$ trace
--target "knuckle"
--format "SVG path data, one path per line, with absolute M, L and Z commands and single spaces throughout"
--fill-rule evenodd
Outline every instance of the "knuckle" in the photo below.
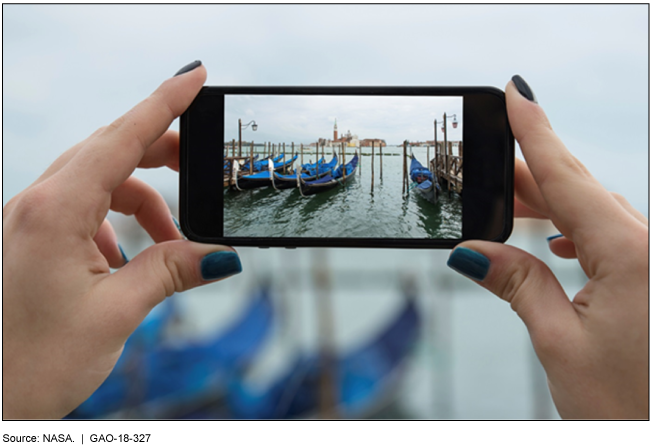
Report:
M 3 220 L 7 218 L 11 213 L 11 212 L 16 205 L 16 204 L 19 200 L 20 195 L 17 195 L 12 198 L 4 205 L 3 210 Z
M 507 279 L 502 291 L 502 298 L 510 303 L 512 309 L 519 315 L 525 312 L 528 305 L 528 299 L 531 292 L 539 289 L 535 283 L 542 274 L 542 270 L 548 268 L 543 264 L 529 259 L 525 259 L 516 263 L 510 275 L 507 275 Z
M 176 250 L 168 249 L 160 251 L 160 257 L 155 264 L 158 266 L 158 275 L 161 279 L 164 290 L 165 296 L 170 296 L 177 292 L 181 292 L 193 287 L 196 281 L 190 269 L 187 268 L 190 262 L 184 254 Z
M 104 126 L 104 131 L 103 129 L 102 133 L 106 133 L 119 132 L 127 120 L 124 114 L 116 119 L 111 123 L 107 126 Z
M 32 187 L 19 196 L 10 208 L 11 216 L 15 221 L 17 228 L 28 231 L 37 228 L 41 228 L 48 225 L 53 221 L 52 216 L 52 212 L 56 207 L 56 199 L 47 186 L 46 182 Z

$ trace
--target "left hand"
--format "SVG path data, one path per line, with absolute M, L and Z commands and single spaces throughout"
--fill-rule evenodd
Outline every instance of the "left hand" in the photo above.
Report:
M 61 418 L 74 409 L 92 394 L 111 372 L 123 349 L 126 340 L 153 307 L 169 295 L 242 271 L 238 257 L 230 247 L 199 244 L 184 240 L 174 224 L 169 208 L 157 191 L 131 175 L 136 167 L 169 166 L 178 170 L 178 133 L 166 131 L 173 120 L 186 110 L 198 93 L 206 78 L 206 68 L 199 66 L 191 71 L 165 81 L 152 95 L 109 126 L 101 129 L 59 157 L 36 182 L 8 202 L 3 211 L 3 418 Z M 120 252 L 114 232 L 105 217 L 110 209 L 135 217 L 156 243 L 127 263 Z M 111 275 L 110 267 L 120 269 Z

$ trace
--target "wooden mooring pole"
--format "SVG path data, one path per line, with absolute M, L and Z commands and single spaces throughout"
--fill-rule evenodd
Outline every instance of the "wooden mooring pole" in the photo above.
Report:
M 362 158 L 362 154 L 361 149 L 360 151 L 359 149 L 358 162 L 359 174 L 361 177 L 361 172 Z M 360 147 L 358 148 L 360 149 Z
M 407 144 L 406 139 L 403 143 L 403 170 L 402 195 L 404 196 L 406 192 L 406 146 Z
M 383 145 L 380 141 L 379 152 L 380 150 L 380 181 L 383 181 L 383 152 L 382 147 L 383 149 Z
M 303 158 L 303 145 L 301 142 L 300 147 L 300 162 L 302 168 L 303 163 L 304 165 Z
M 374 191 L 374 155 L 375 151 L 374 146 L 374 140 L 372 143 L 371 166 L 371 195 Z
M 341 143 L 341 148 L 343 156 L 343 169 L 342 167 L 343 175 L 343 181 L 345 184 L 346 178 L 346 172 L 345 159 L 346 161 L 345 152 L 345 148 L 344 143 Z
M 253 163 L 254 157 L 254 143 L 252 140 L 250 150 L 250 159 L 249 174 L 253 175 L 253 167 L 254 161 Z
M 287 167 L 286 158 L 286 147 L 285 143 L 282 143 L 283 149 L 283 164 L 284 162 L 283 169 L 283 174 L 286 174 L 286 165 Z

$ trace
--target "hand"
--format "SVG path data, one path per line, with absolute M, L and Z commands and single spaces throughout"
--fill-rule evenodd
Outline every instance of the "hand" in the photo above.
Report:
M 508 302 L 527 326 L 535 350 L 546 372 L 551 393 L 558 411 L 563 418 L 599 419 L 603 418 L 648 419 L 648 221 L 621 196 L 610 194 L 565 147 L 553 131 L 541 107 L 537 104 L 529 86 L 516 75 L 506 88 L 506 101 L 510 123 L 527 163 L 517 160 L 515 172 L 515 216 L 549 218 L 564 236 L 549 240 L 550 248 L 558 257 L 577 258 L 589 281 L 571 302 L 549 268 L 535 257 L 514 247 L 490 242 L 472 241 L 461 244 L 451 254 L 448 265 Z
M 171 294 L 240 272 L 242 267 L 236 254 L 230 247 L 205 245 L 183 240 L 173 221 L 169 208 L 159 193 L 131 175 L 136 167 L 159 167 L 165 165 L 178 170 L 178 134 L 167 130 L 172 121 L 184 112 L 198 93 L 206 78 L 206 70 L 198 62 L 185 68 L 185 73 L 167 80 L 148 98 L 106 128 L 101 129 L 60 156 L 36 182 L 8 202 L 3 211 L 3 418 L 61 418 L 74 409 L 92 394 L 108 376 L 122 352 L 125 341 L 152 308 Z M 109 209 L 135 217 L 156 243 L 126 264 L 111 226 L 105 218 Z M 111 275 L 109 267 L 120 269 Z

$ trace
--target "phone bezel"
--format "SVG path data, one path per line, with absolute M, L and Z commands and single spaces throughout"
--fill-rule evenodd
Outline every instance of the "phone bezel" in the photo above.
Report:
M 477 239 L 504 242 L 512 232 L 514 189 L 514 140 L 507 117 L 504 92 L 494 87 L 236 87 L 216 87 L 203 87 L 180 121 L 180 225 L 187 238 L 193 241 L 238 246 L 277 247 L 293 248 L 298 247 L 445 248 L 451 248 L 464 240 Z M 463 96 L 463 237 L 459 239 L 367 238 L 248 238 L 223 236 L 223 187 L 214 188 L 214 178 L 223 179 L 224 95 L 354 95 L 393 96 Z M 215 142 L 221 146 L 221 150 L 214 150 Z

